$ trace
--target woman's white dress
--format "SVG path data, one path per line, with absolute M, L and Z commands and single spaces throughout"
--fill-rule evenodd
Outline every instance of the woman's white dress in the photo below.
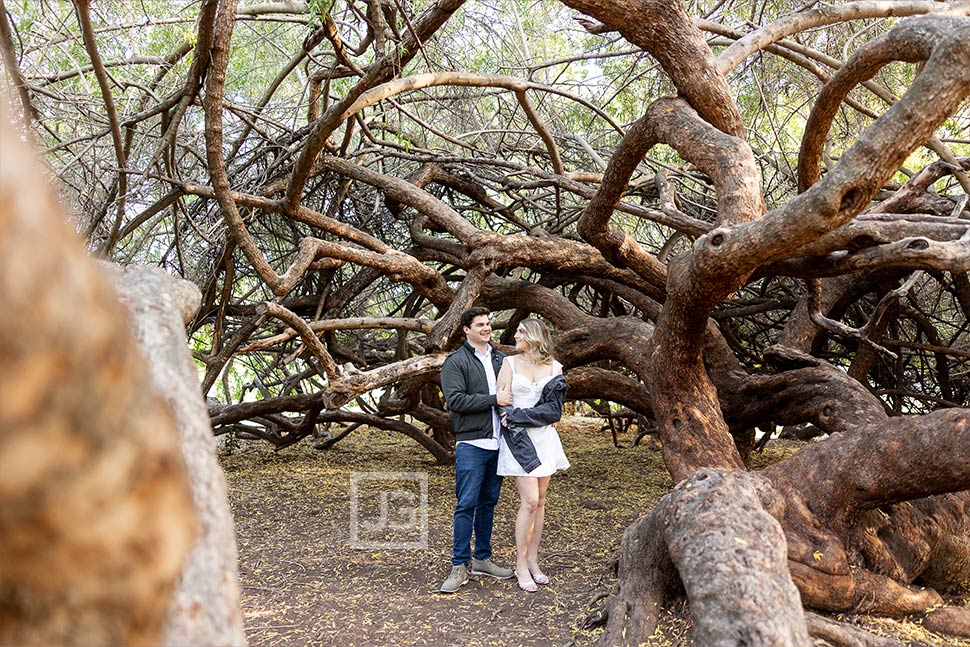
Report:
M 549 426 L 525 428 L 534 445 L 541 464 L 531 472 L 526 473 L 515 459 L 505 441 L 500 435 L 497 473 L 501 476 L 522 476 L 539 477 L 548 476 L 560 470 L 564 470 L 570 467 L 555 427 Z M 512 370 L 512 387 L 513 406 L 519 408 L 528 408 L 534 406 L 540 398 L 544 386 L 553 377 L 562 373 L 562 365 L 554 360 L 552 374 L 534 383 L 524 376 L 517 373 L 515 369 L 515 357 L 510 356 L 506 358 Z

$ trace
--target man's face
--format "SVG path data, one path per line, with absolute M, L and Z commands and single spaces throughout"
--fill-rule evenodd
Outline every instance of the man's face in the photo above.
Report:
M 467 339 L 470 343 L 479 345 L 486 344 L 491 340 L 491 325 L 488 315 L 479 315 L 472 320 L 470 327 L 466 326 L 463 329 Z

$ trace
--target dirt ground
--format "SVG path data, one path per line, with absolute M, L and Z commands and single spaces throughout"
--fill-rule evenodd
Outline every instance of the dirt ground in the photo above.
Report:
M 307 442 L 276 453 L 264 443 L 240 441 L 221 459 L 229 481 L 230 500 L 236 520 L 246 630 L 251 647 L 330 645 L 352 647 L 405 645 L 446 647 L 464 645 L 508 647 L 585 646 L 594 644 L 601 630 L 583 628 L 585 617 L 602 609 L 602 595 L 612 583 L 611 561 L 625 526 L 652 507 L 671 486 L 659 452 L 644 445 L 618 450 L 596 419 L 572 418 L 560 424 L 560 434 L 573 467 L 553 477 L 549 492 L 540 564 L 553 582 L 536 593 L 521 592 L 513 581 L 474 577 L 454 596 L 435 592 L 450 570 L 454 468 L 436 465 L 428 454 L 407 437 L 387 432 L 361 428 L 328 451 L 317 451 Z M 514 561 L 513 526 L 518 497 L 511 479 L 506 481 L 497 510 L 492 541 L 496 561 L 511 566 Z M 895 635 L 911 646 L 956 647 L 970 644 L 937 636 L 913 621 L 847 619 L 879 633 Z M 665 615 L 660 631 L 648 646 L 687 645 L 688 617 L 682 606 Z M 771 443 L 761 461 L 775 460 L 794 449 L 791 444 Z

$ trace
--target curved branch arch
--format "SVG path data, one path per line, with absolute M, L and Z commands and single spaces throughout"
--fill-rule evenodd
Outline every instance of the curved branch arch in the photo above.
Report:
M 749 33 L 717 55 L 717 65 L 721 72 L 726 74 L 740 65 L 752 54 L 787 37 L 806 30 L 843 22 L 872 18 L 905 17 L 933 13 L 964 15 L 970 14 L 970 7 L 962 0 L 942 4 L 936 1 L 914 0 L 891 1 L 879 0 L 861 0 L 834 6 L 823 6 L 789 15 Z

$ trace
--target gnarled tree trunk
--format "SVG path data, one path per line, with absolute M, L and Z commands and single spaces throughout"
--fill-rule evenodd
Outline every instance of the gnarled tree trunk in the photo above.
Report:
M 241 613 L 234 523 L 228 504 L 225 477 L 219 464 L 206 406 L 200 393 L 198 371 L 190 356 L 184 326 L 196 313 L 202 295 L 194 284 L 174 278 L 158 268 L 105 266 L 112 275 L 122 300 L 130 310 L 135 337 L 148 363 L 152 380 L 175 414 L 181 452 L 186 465 L 194 503 L 199 519 L 199 534 L 188 556 L 172 598 L 162 644 L 176 646 L 202 646 L 213 645 L 238 646 L 246 644 Z
M 729 297 L 764 263 L 786 260 L 798 247 L 845 223 L 861 211 L 909 152 L 932 136 L 934 129 L 970 95 L 970 19 L 931 16 L 909 20 L 865 47 L 831 79 L 808 121 L 799 168 L 803 193 L 779 209 L 766 213 L 752 153 L 730 109 L 716 94 L 723 71 L 686 14 L 656 0 L 622 3 L 575 0 L 566 3 L 590 14 L 651 52 L 667 68 L 682 97 L 655 101 L 621 145 L 642 155 L 657 142 L 667 143 L 712 178 L 719 194 L 716 227 L 696 240 L 690 252 L 672 261 L 667 275 L 666 296 L 651 339 L 648 371 L 638 373 L 649 388 L 669 472 L 686 490 L 709 478 L 707 469 L 742 470 L 720 401 L 731 401 L 731 393 L 719 389 L 703 359 L 707 320 L 714 306 Z M 970 486 L 970 461 L 966 452 L 970 409 L 953 409 L 916 418 L 887 420 L 877 400 L 864 391 L 850 389 L 851 399 L 823 389 L 800 389 L 806 375 L 792 378 L 785 405 L 797 408 L 809 397 L 831 400 L 813 415 L 815 425 L 842 433 L 746 480 L 759 479 L 776 487 L 760 489 L 761 504 L 783 529 L 753 548 L 749 530 L 735 526 L 734 517 L 756 518 L 764 512 L 738 501 L 729 502 L 735 512 L 706 517 L 674 495 L 641 528 L 671 528 L 670 518 L 706 519 L 683 533 L 694 550 L 690 560 L 666 540 L 704 644 L 778 645 L 806 643 L 804 620 L 793 618 L 794 635 L 755 631 L 767 602 L 756 602 L 776 585 L 771 581 L 752 582 L 742 595 L 732 592 L 735 559 L 766 574 L 778 568 L 758 569 L 766 545 L 787 555 L 788 567 L 780 577 L 787 587 L 794 580 L 806 605 L 833 610 L 863 609 L 892 616 L 925 611 L 942 600 L 934 590 L 909 585 L 921 574 L 932 580 L 949 567 L 948 583 L 964 582 L 969 556 L 964 538 L 967 531 L 965 502 Z M 834 113 L 851 88 L 870 77 L 890 60 L 927 61 L 910 91 L 866 132 L 818 184 L 818 157 Z M 617 592 L 626 611 L 609 623 L 602 644 L 635 644 L 653 632 L 654 613 L 629 609 L 657 604 L 656 587 L 644 586 L 640 563 L 631 559 L 651 537 L 641 531 L 626 542 Z M 578 230 L 605 253 L 617 253 L 607 220 L 634 167 L 628 157 L 616 155 L 605 172 L 603 186 L 584 212 Z M 749 616 L 748 630 L 732 631 L 734 608 L 717 599 L 731 597 Z M 682 73 L 690 60 L 691 77 L 712 80 L 702 91 Z M 692 559 L 706 561 L 711 571 L 699 578 Z M 645 600 L 626 594 L 632 580 L 637 591 L 653 591 Z M 665 34 L 690 34 L 672 42 L 653 33 L 658 24 Z M 790 596 L 781 611 L 784 618 L 799 600 Z M 890 506 L 916 500 L 905 512 Z M 951 492 L 946 500 L 921 498 Z M 766 378 L 740 378 L 734 386 Z M 642 20 L 623 19 L 631 11 Z M 710 534 L 721 542 L 704 542 Z

